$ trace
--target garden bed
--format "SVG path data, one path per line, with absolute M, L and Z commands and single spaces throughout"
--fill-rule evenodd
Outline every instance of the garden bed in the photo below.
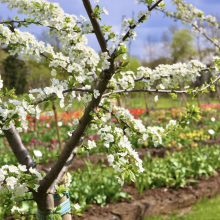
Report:
M 147 190 L 140 195 L 135 188 L 131 186 L 125 187 L 125 191 L 132 195 L 132 199 L 129 201 L 120 202 L 120 203 L 109 204 L 104 207 L 101 207 L 96 205 L 92 205 L 82 216 L 74 217 L 73 220 L 140 220 L 145 217 L 155 215 L 162 214 L 166 215 L 174 212 L 178 212 L 185 209 L 190 207 L 199 200 L 203 198 L 210 198 L 220 193 L 220 171 L 218 174 L 207 179 L 203 178 L 197 184 L 182 188 L 177 189 L 165 188 L 153 189 Z
M 70 167 L 70 170 L 74 170 L 83 168 L 88 162 L 92 164 L 98 164 L 100 163 L 108 165 L 106 154 L 102 153 L 94 153 L 96 154 L 78 156 L 74 159 Z M 186 148 L 168 147 L 152 148 L 148 147 L 144 147 L 142 148 L 136 149 L 141 159 L 144 159 L 145 156 L 149 155 L 152 157 L 157 157 L 164 158 L 168 153 L 172 153 L 184 150 Z M 220 143 L 220 138 L 217 139 L 209 140 L 208 140 L 200 144 L 204 144 L 199 147 L 203 147 L 203 145 L 211 147 L 215 145 Z M 38 165 L 38 168 L 41 170 L 49 169 L 54 162 L 52 160 L 50 163 Z

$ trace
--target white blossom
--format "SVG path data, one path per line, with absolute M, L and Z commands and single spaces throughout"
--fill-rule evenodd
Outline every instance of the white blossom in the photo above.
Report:
M 111 166 L 112 165 L 114 161 L 114 155 L 111 154 L 107 156 L 108 162 Z
M 19 170 L 16 166 L 12 165 L 8 167 L 9 172 L 17 174 L 19 173 Z
M 14 193 L 16 197 L 20 197 L 24 196 L 25 193 L 28 192 L 28 188 L 27 188 L 26 184 L 22 183 L 24 184 L 21 184 L 17 186 L 16 187 L 14 191 Z
M 77 211 L 81 209 L 81 206 L 77 203 L 75 204 L 73 204 L 73 209 Z
M 109 15 L 109 13 L 107 9 L 103 7 L 103 9 L 102 9 L 104 14 L 107 15 Z
M 215 117 L 211 117 L 211 121 L 214 122 L 216 121 Z
M 154 98 L 154 102 L 158 102 L 159 99 L 157 94 Z
M 62 127 L 63 126 L 63 122 L 61 121 L 60 121 L 57 123 L 59 127 Z
M 96 99 L 100 96 L 100 92 L 98 90 L 94 90 L 94 94 L 93 92 L 94 96 L 95 100 Z
M 39 158 L 40 157 L 42 157 L 42 152 L 39 150 L 34 150 L 33 152 L 35 156 Z
M 212 129 L 209 129 L 208 132 L 210 135 L 214 135 L 215 133 L 216 132 Z
M 15 189 L 14 188 L 17 183 L 17 179 L 15 177 L 11 176 L 9 177 L 7 177 L 5 181 L 6 181 L 6 185 L 11 189 Z
M 27 169 L 26 165 L 23 165 L 19 164 L 18 167 L 19 170 L 23 172 L 26 172 L 27 170 Z
M 89 146 L 86 148 L 91 149 L 92 149 L 96 147 L 96 145 L 95 141 L 88 140 L 87 146 Z
M 0 183 L 4 181 L 5 180 L 5 176 L 2 170 L 0 168 Z

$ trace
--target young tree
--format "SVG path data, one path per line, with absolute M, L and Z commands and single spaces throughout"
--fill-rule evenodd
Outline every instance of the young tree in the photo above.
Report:
M 135 176 L 143 171 L 142 161 L 132 147 L 130 139 L 133 135 L 137 135 L 140 141 L 144 142 L 150 137 L 156 146 L 162 142 L 161 134 L 165 134 L 178 124 L 172 120 L 165 128 L 157 127 L 145 127 L 140 120 L 135 119 L 126 109 L 113 105 L 111 101 L 116 95 L 139 92 L 156 93 L 196 93 L 207 89 L 219 80 L 219 76 L 204 87 L 193 90 L 184 89 L 189 83 L 194 82 L 201 72 L 210 69 L 198 61 L 193 60 L 187 63 L 179 63 L 172 65 L 160 65 L 153 70 L 146 67 L 139 67 L 136 72 L 125 70 L 127 58 L 126 42 L 135 35 L 134 29 L 148 18 L 152 10 L 162 6 L 162 0 L 152 1 L 139 1 L 146 3 L 147 7 L 146 11 L 139 14 L 137 19 L 124 19 L 122 35 L 115 34 L 108 26 L 100 25 L 101 15 L 105 11 L 98 4 L 93 8 L 89 0 L 82 0 L 83 4 L 88 15 L 89 21 L 67 14 L 56 4 L 41 0 L 0 0 L 8 4 L 10 8 L 18 8 L 21 13 L 26 14 L 27 18 L 20 20 L 2 21 L 0 25 L 0 42 L 2 47 L 10 47 L 9 51 L 11 55 L 17 54 L 40 61 L 46 58 L 51 69 L 51 86 L 31 90 L 22 100 L 18 100 L 2 87 L 4 82 L 0 81 L 1 94 L 0 115 L 1 130 L 6 137 L 20 165 L 16 166 L 6 165 L 0 168 L 0 191 L 12 197 L 15 205 L 18 198 L 24 197 L 27 192 L 31 192 L 34 200 L 38 206 L 38 219 L 47 219 L 55 217 L 55 213 L 62 215 L 62 219 L 71 219 L 69 203 L 68 199 L 59 205 L 66 207 L 65 211 L 56 209 L 56 199 L 59 192 L 59 185 L 63 184 L 61 180 L 69 165 L 74 157 L 74 151 L 82 142 L 90 148 L 96 146 L 95 141 L 87 141 L 83 138 L 89 128 L 100 137 L 104 147 L 108 153 L 107 157 L 110 165 L 119 173 L 119 180 L 121 184 L 126 178 L 135 181 Z M 60 108 L 64 109 L 80 99 L 85 105 L 83 116 L 76 122 L 70 139 L 66 142 L 58 159 L 48 172 L 44 174 L 39 172 L 35 167 L 35 163 L 22 142 L 18 131 L 27 127 L 26 115 L 40 114 L 40 104 L 45 101 L 53 100 L 56 98 L 59 102 Z M 59 37 L 62 47 L 60 52 L 56 52 L 52 46 L 36 39 L 32 34 L 16 29 L 12 30 L 6 26 L 12 23 L 26 26 L 32 24 L 46 26 Z M 100 46 L 101 54 L 97 53 L 87 45 L 86 34 L 94 33 Z M 57 72 L 66 76 L 66 80 L 59 80 L 56 76 Z M 213 65 L 219 69 L 219 58 L 215 58 Z M 69 197 L 63 190 L 60 197 Z M 113 123 L 111 116 L 116 119 L 118 123 Z M 14 207 L 14 211 L 20 212 L 19 207 Z

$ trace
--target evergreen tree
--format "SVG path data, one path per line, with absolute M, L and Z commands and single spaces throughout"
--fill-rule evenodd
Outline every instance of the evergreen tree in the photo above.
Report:
M 4 70 L 2 76 L 2 77 L 4 81 L 4 86 L 9 89 L 15 89 L 17 94 L 21 94 L 25 92 L 27 92 L 27 81 L 28 69 L 24 61 L 20 60 L 17 56 L 9 56 L 4 60 L 3 64 L 3 68 Z

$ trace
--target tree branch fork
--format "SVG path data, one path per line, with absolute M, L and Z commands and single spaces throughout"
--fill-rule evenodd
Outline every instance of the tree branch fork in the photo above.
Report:
M 69 164 L 72 153 L 79 143 L 81 138 L 92 119 L 91 113 L 99 106 L 101 100 L 105 95 L 109 81 L 115 72 L 115 53 L 111 54 L 109 59 L 110 63 L 109 69 L 104 71 L 103 72 L 98 80 L 97 86 L 94 88 L 99 91 L 100 95 L 98 98 L 94 98 L 94 96 L 85 109 L 84 113 L 79 122 L 78 126 L 72 134 L 71 138 L 67 142 L 64 147 L 58 159 L 47 174 L 45 176 L 41 182 L 37 192 L 33 193 L 35 200 L 37 203 L 39 208 L 43 210 L 49 210 L 54 207 L 54 205 L 51 199 L 51 195 L 48 193 L 62 176 L 63 172 L 66 172 Z M 18 162 L 29 167 L 35 167 L 34 161 L 25 147 L 22 142 L 19 134 L 14 127 L 13 127 L 8 130 L 4 132 L 7 139 L 14 153 L 18 160 Z M 96 19 L 93 15 L 93 10 L 91 4 L 89 0 L 82 0 L 88 15 L 93 27 L 94 31 L 102 52 L 106 52 L 109 54 L 106 41 L 101 29 L 100 25 Z M 84 92 L 92 93 L 92 90 L 76 89 L 77 88 L 64 91 L 62 93 L 67 93 L 71 91 Z M 147 10 L 152 11 L 163 0 L 159 0 L 155 5 Z M 45 99 L 43 100 L 39 100 L 35 103 L 36 105 L 42 103 Z M 124 41 L 129 37 L 129 34 L 124 36 L 123 41 Z M 47 97 L 46 101 L 47 100 L 54 96 L 52 93 L 51 97 Z M 67 218 L 71 220 L 71 216 Z M 133 30 L 137 25 L 135 27 L 131 27 Z

